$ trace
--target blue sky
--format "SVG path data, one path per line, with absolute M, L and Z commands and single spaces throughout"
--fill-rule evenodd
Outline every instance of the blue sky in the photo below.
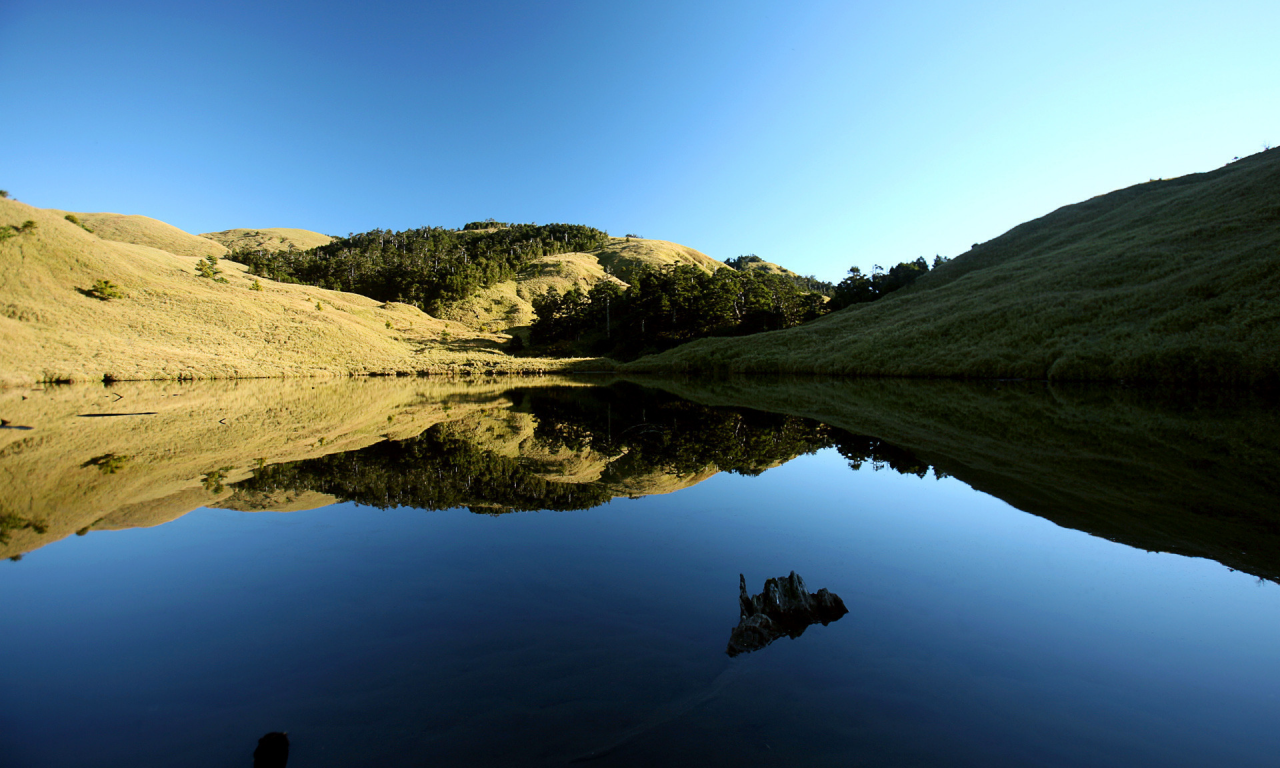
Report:
M 40 2 L 8 0 L 0 5 L 0 187 L 34 206 L 150 215 L 195 233 L 238 227 L 293 226 L 334 234 L 372 229 L 461 224 L 475 219 L 579 223 L 683 243 L 721 259 L 753 252 L 803 273 L 837 281 L 847 269 L 960 252 L 1059 206 L 1151 179 L 1207 171 L 1280 139 L 1280 2 L 1113 2 L 1043 3 L 667 2 L 236 3 Z

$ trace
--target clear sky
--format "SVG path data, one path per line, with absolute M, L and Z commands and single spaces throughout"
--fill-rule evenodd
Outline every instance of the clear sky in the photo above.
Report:
M 433 225 L 458 226 L 475 219 L 577 223 L 683 243 L 721 259 L 752 252 L 806 274 L 837 281 L 848 268 L 958 253 L 1056 207 L 1146 180 L 1209 170 L 1280 141 L 1280 2 L 879 2 L 485 2 L 101 2 L 2 0 L 0 15 L 0 187 L 36 206 L 149 215 L 195 233 L 238 227 L 298 227 L 332 234 Z

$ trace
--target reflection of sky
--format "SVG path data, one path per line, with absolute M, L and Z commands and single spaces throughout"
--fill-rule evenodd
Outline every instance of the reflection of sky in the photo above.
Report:
M 638 725 L 645 727 L 599 765 L 656 762 L 678 750 L 690 760 L 760 762 L 787 754 L 806 764 L 847 764 L 853 757 L 891 763 L 1137 765 L 1269 764 L 1277 750 L 1279 589 L 1209 561 L 1146 553 L 1054 525 L 948 480 L 849 470 L 837 452 L 829 449 L 751 478 L 723 474 L 677 494 L 616 502 L 594 510 L 485 517 L 464 512 L 382 511 L 345 505 L 288 514 L 201 510 L 162 527 L 92 534 L 46 547 L 0 570 L 5 627 L 0 637 L 0 750 L 24 765 L 242 765 L 262 732 L 288 729 L 295 744 L 291 765 L 353 764 L 374 754 L 391 766 L 415 756 L 452 764 L 550 764 L 598 748 Z M 737 617 L 737 576 L 745 572 L 749 590 L 794 568 L 812 588 L 830 587 L 851 609 L 840 621 L 729 662 L 723 648 Z

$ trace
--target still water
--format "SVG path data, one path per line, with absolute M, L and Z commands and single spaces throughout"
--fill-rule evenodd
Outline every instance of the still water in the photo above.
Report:
M 0 569 L 0 764 L 16 766 L 248 766 L 259 735 L 288 731 L 291 766 L 593 765 L 1274 765 L 1280 742 L 1280 588 L 1274 579 L 1274 481 L 1259 477 L 1275 457 L 1264 416 L 1217 403 L 1156 409 L 1133 400 L 1038 391 L 756 391 L 755 402 L 858 402 L 861 409 L 827 405 L 830 422 L 727 405 L 740 391 L 701 392 L 701 405 L 641 387 L 494 386 L 424 394 L 403 383 L 394 398 L 380 390 L 341 393 L 369 414 L 271 405 L 274 392 L 156 388 L 128 392 L 161 418 L 104 428 L 59 464 L 52 443 L 98 393 L 32 393 L 31 430 L 0 449 L 3 481 L 46 490 L 9 493 L 7 544 L 24 556 Z M 740 618 L 739 575 L 751 594 L 791 571 L 841 597 L 848 614 L 733 657 L 726 645 Z M 206 437 L 187 447 L 164 426 L 206 419 L 233 412 L 246 430 L 270 420 L 291 439 L 245 450 L 237 467 Z M 140 511 L 145 480 L 194 509 L 160 525 Z M 954 417 L 903 406 L 927 395 Z M 57 517 L 82 501 L 91 523 Z M 58 475 L 41 486 L 24 460 Z M 1080 473 L 1098 478 L 1093 492 L 1079 487 Z

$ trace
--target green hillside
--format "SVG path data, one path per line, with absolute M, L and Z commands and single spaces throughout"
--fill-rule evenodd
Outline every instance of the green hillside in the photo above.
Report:
M 892 376 L 1001 377 L 1098 380 L 1203 381 L 1259 384 L 1280 382 L 1280 151 L 1270 150 L 1207 173 L 1142 184 L 1065 207 L 976 247 L 921 278 L 913 287 L 868 304 L 853 306 L 797 328 L 744 338 L 707 338 L 627 365 L 625 370 L 700 372 L 792 372 Z

